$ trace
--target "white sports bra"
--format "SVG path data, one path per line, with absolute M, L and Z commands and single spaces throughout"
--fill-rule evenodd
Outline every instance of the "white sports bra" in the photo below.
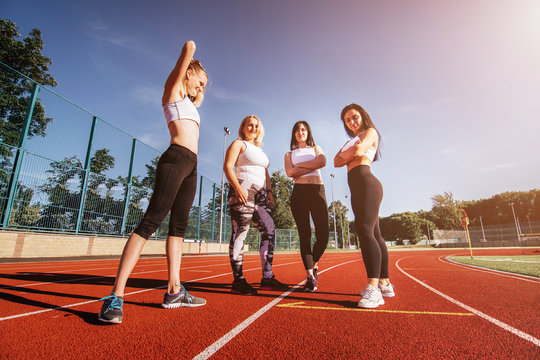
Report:
M 291 155 L 291 161 L 294 166 L 299 165 L 300 167 L 302 162 L 306 162 L 312 160 L 316 158 L 316 153 L 314 148 L 310 147 L 304 148 L 299 148 L 292 150 Z M 320 169 L 318 169 L 306 174 L 299 177 L 316 176 L 320 176 L 321 174 Z
M 173 121 L 178 120 L 190 120 L 195 121 L 200 126 L 200 117 L 196 107 L 187 96 L 181 100 L 169 103 L 164 104 L 162 105 L 167 123 L 168 124 Z
M 246 141 L 243 142 L 246 144 L 246 150 L 238 156 L 235 166 L 235 171 L 237 178 L 249 181 L 259 186 L 264 186 L 266 179 L 266 169 L 269 165 L 269 160 L 267 156 L 261 148 Z
M 366 152 L 363 156 L 367 158 L 372 162 L 376 154 L 377 150 L 375 147 L 371 146 Z M 361 142 L 360 138 L 357 136 L 347 142 L 343 147 L 341 151 L 344 151 L 353 146 L 356 142 Z

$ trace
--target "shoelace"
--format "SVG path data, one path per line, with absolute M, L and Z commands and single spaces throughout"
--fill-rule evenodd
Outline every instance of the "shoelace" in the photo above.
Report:
M 112 294 L 101 299 L 98 301 L 104 301 L 108 299 L 112 298 L 112 300 L 110 304 L 109 303 L 109 308 L 116 309 L 122 309 L 123 301 L 123 299 L 119 299 L 113 292 Z
M 185 295 L 186 299 L 187 297 L 188 304 L 191 304 L 192 300 L 192 295 L 188 293 L 186 289 L 185 289 L 183 285 L 181 285 L 181 291 L 183 291 Z

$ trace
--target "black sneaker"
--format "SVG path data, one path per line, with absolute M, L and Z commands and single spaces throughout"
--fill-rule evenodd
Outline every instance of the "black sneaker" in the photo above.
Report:
M 263 290 L 285 290 L 290 289 L 288 285 L 282 283 L 275 278 L 275 275 L 273 275 L 272 278 L 262 278 L 260 284 L 260 289 Z
M 317 274 L 318 270 L 318 266 L 317 268 L 313 268 L 313 276 L 318 283 L 318 276 Z
M 236 279 L 232 284 L 231 292 L 235 294 L 248 295 L 256 295 L 257 291 L 244 279 L 246 278 L 242 278 L 240 279 Z
M 306 280 L 303 290 L 306 292 L 315 292 L 317 289 L 318 284 L 318 280 L 313 276 L 309 275 Z
M 206 304 L 206 300 L 202 298 L 196 297 L 188 293 L 182 285 L 180 291 L 176 294 L 171 295 L 167 292 L 165 293 L 163 301 L 161 305 L 162 307 L 167 309 L 171 308 L 186 307 L 197 307 L 202 306 Z
M 120 324 L 123 318 L 123 312 L 122 308 L 123 304 L 123 297 L 118 297 L 113 293 L 108 296 L 101 299 L 98 301 L 104 301 L 104 303 L 99 314 L 98 319 L 103 322 L 113 323 Z

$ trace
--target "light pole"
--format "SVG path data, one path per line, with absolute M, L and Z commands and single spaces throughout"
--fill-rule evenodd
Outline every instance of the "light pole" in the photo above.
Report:
M 221 198 L 220 213 L 220 217 L 219 238 L 219 243 L 222 243 L 222 239 L 223 219 L 223 213 L 224 191 L 224 172 L 222 168 L 221 192 Z M 224 127 L 224 133 L 223 154 L 223 162 L 224 162 L 226 143 L 226 136 L 231 134 L 230 133 L 230 129 L 228 127 Z
M 333 179 L 335 176 L 334 174 L 330 174 L 331 178 L 331 186 L 332 200 L 333 210 L 334 226 L 335 240 L 336 244 L 336 250 L 338 247 L 337 228 L 336 225 L 336 215 L 334 198 L 333 189 Z
M 519 243 L 521 247 L 521 239 L 519 231 L 519 229 L 515 213 L 514 208 L 514 203 L 510 203 L 510 207 L 511 206 L 514 219 Z

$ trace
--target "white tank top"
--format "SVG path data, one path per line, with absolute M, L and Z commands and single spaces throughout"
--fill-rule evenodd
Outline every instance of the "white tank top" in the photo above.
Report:
M 238 158 L 235 164 L 235 173 L 237 178 L 248 181 L 261 187 L 265 186 L 266 178 L 266 169 L 269 165 L 269 160 L 267 156 L 261 148 L 246 141 L 243 142 L 246 144 L 246 150 L 238 156 Z
M 301 163 L 306 162 L 312 160 L 316 158 L 316 153 L 314 147 L 308 147 L 304 148 L 299 148 L 292 150 L 291 155 L 291 161 L 294 167 L 297 165 L 301 166 Z M 306 174 L 299 177 L 316 176 L 320 176 L 321 174 L 320 169 L 318 169 Z
M 366 152 L 363 156 L 367 158 L 372 162 L 376 154 L 377 150 L 375 147 L 371 146 Z M 356 144 L 356 143 L 361 142 L 360 138 L 357 136 L 347 142 L 343 147 L 341 151 L 344 151 Z
M 164 104 L 162 105 L 167 123 L 168 125 L 171 121 L 180 120 L 191 120 L 195 121 L 200 126 L 200 117 L 196 107 L 187 96 L 181 100 L 169 103 Z

